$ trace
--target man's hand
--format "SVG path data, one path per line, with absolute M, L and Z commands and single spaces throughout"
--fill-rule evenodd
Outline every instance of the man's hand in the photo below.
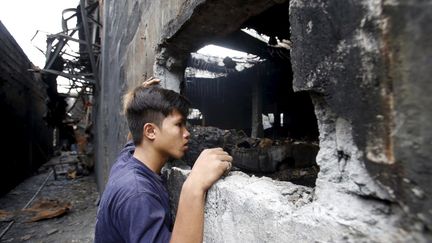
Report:
M 190 175 L 188 179 L 192 185 L 196 186 L 205 192 L 228 170 L 231 169 L 231 163 L 233 159 L 230 155 L 221 148 L 215 148 L 211 149 L 207 149 L 202 152 L 195 163 L 193 167 Z
M 160 83 L 160 79 L 152 77 L 148 78 L 145 82 L 144 80 L 141 85 L 144 87 L 148 87 L 154 85 L 156 85 Z

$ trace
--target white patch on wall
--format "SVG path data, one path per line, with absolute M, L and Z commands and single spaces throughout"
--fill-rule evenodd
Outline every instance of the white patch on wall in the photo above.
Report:
M 313 24 L 311 20 L 310 20 L 307 25 L 306 30 L 307 33 L 310 34 L 312 32 Z

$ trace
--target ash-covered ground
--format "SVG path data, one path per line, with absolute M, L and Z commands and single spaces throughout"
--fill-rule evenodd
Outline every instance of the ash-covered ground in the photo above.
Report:
M 71 180 L 70 175 L 57 173 L 57 179 L 56 181 L 51 169 L 46 168 L 44 171 L 40 171 L 35 175 L 27 179 L 7 194 L 0 198 L 0 234 L 5 230 L 7 226 L 14 222 L 9 229 L 1 238 L 0 242 L 89 242 L 93 242 L 95 221 L 96 217 L 98 194 L 96 187 L 95 179 L 93 174 L 76 176 L 74 173 Z M 27 208 L 28 210 L 22 210 L 24 206 L 28 203 L 45 181 L 45 184 L 32 202 Z M 48 219 L 40 219 L 46 217 Z M 33 222 L 39 218 L 40 220 Z

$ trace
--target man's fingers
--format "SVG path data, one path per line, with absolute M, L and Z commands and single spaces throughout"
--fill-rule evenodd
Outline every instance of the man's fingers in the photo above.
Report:
M 148 79 L 143 82 L 144 83 L 149 82 L 153 80 L 159 80 L 159 79 L 152 76 L 148 78 Z
M 150 78 L 143 82 L 142 85 L 142 86 L 147 87 L 160 83 L 160 79 L 152 77 L 150 77 Z
M 214 152 L 223 151 L 223 149 L 219 147 L 215 148 L 208 149 L 209 151 Z
M 208 149 L 210 153 L 220 155 L 229 155 L 228 153 L 221 148 L 219 147 L 216 148 Z
M 229 155 L 218 155 L 217 159 L 222 161 L 231 162 L 232 162 L 233 158 Z
M 150 85 L 154 85 L 160 83 L 160 80 L 156 79 L 153 80 L 144 82 L 143 82 L 142 86 L 147 87 L 152 86 Z
M 214 154 L 219 155 L 229 155 L 228 152 L 221 150 L 217 150 L 219 151 L 215 151 Z
M 227 173 L 230 172 L 232 167 L 232 163 L 227 161 L 223 161 L 225 162 L 222 162 L 224 166 L 223 165 L 224 169 L 223 167 L 224 171 L 224 175 L 225 175 L 229 174 Z

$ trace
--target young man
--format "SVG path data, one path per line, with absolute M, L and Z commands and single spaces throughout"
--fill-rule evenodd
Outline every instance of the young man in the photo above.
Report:
M 185 123 L 188 112 L 189 102 L 182 96 L 176 92 L 151 85 L 159 80 L 149 80 L 146 85 L 139 86 L 125 96 L 124 109 L 133 141 L 127 144 L 111 169 L 110 175 L 98 209 L 95 237 L 95 242 L 203 242 L 203 232 L 205 196 L 207 191 L 231 166 L 232 157 L 220 148 L 208 149 L 202 152 L 195 163 L 190 174 L 184 183 L 181 191 L 175 223 L 173 229 L 171 219 L 168 195 L 160 174 L 162 168 L 169 158 L 180 159 L 186 151 L 190 134 L 185 127 Z

